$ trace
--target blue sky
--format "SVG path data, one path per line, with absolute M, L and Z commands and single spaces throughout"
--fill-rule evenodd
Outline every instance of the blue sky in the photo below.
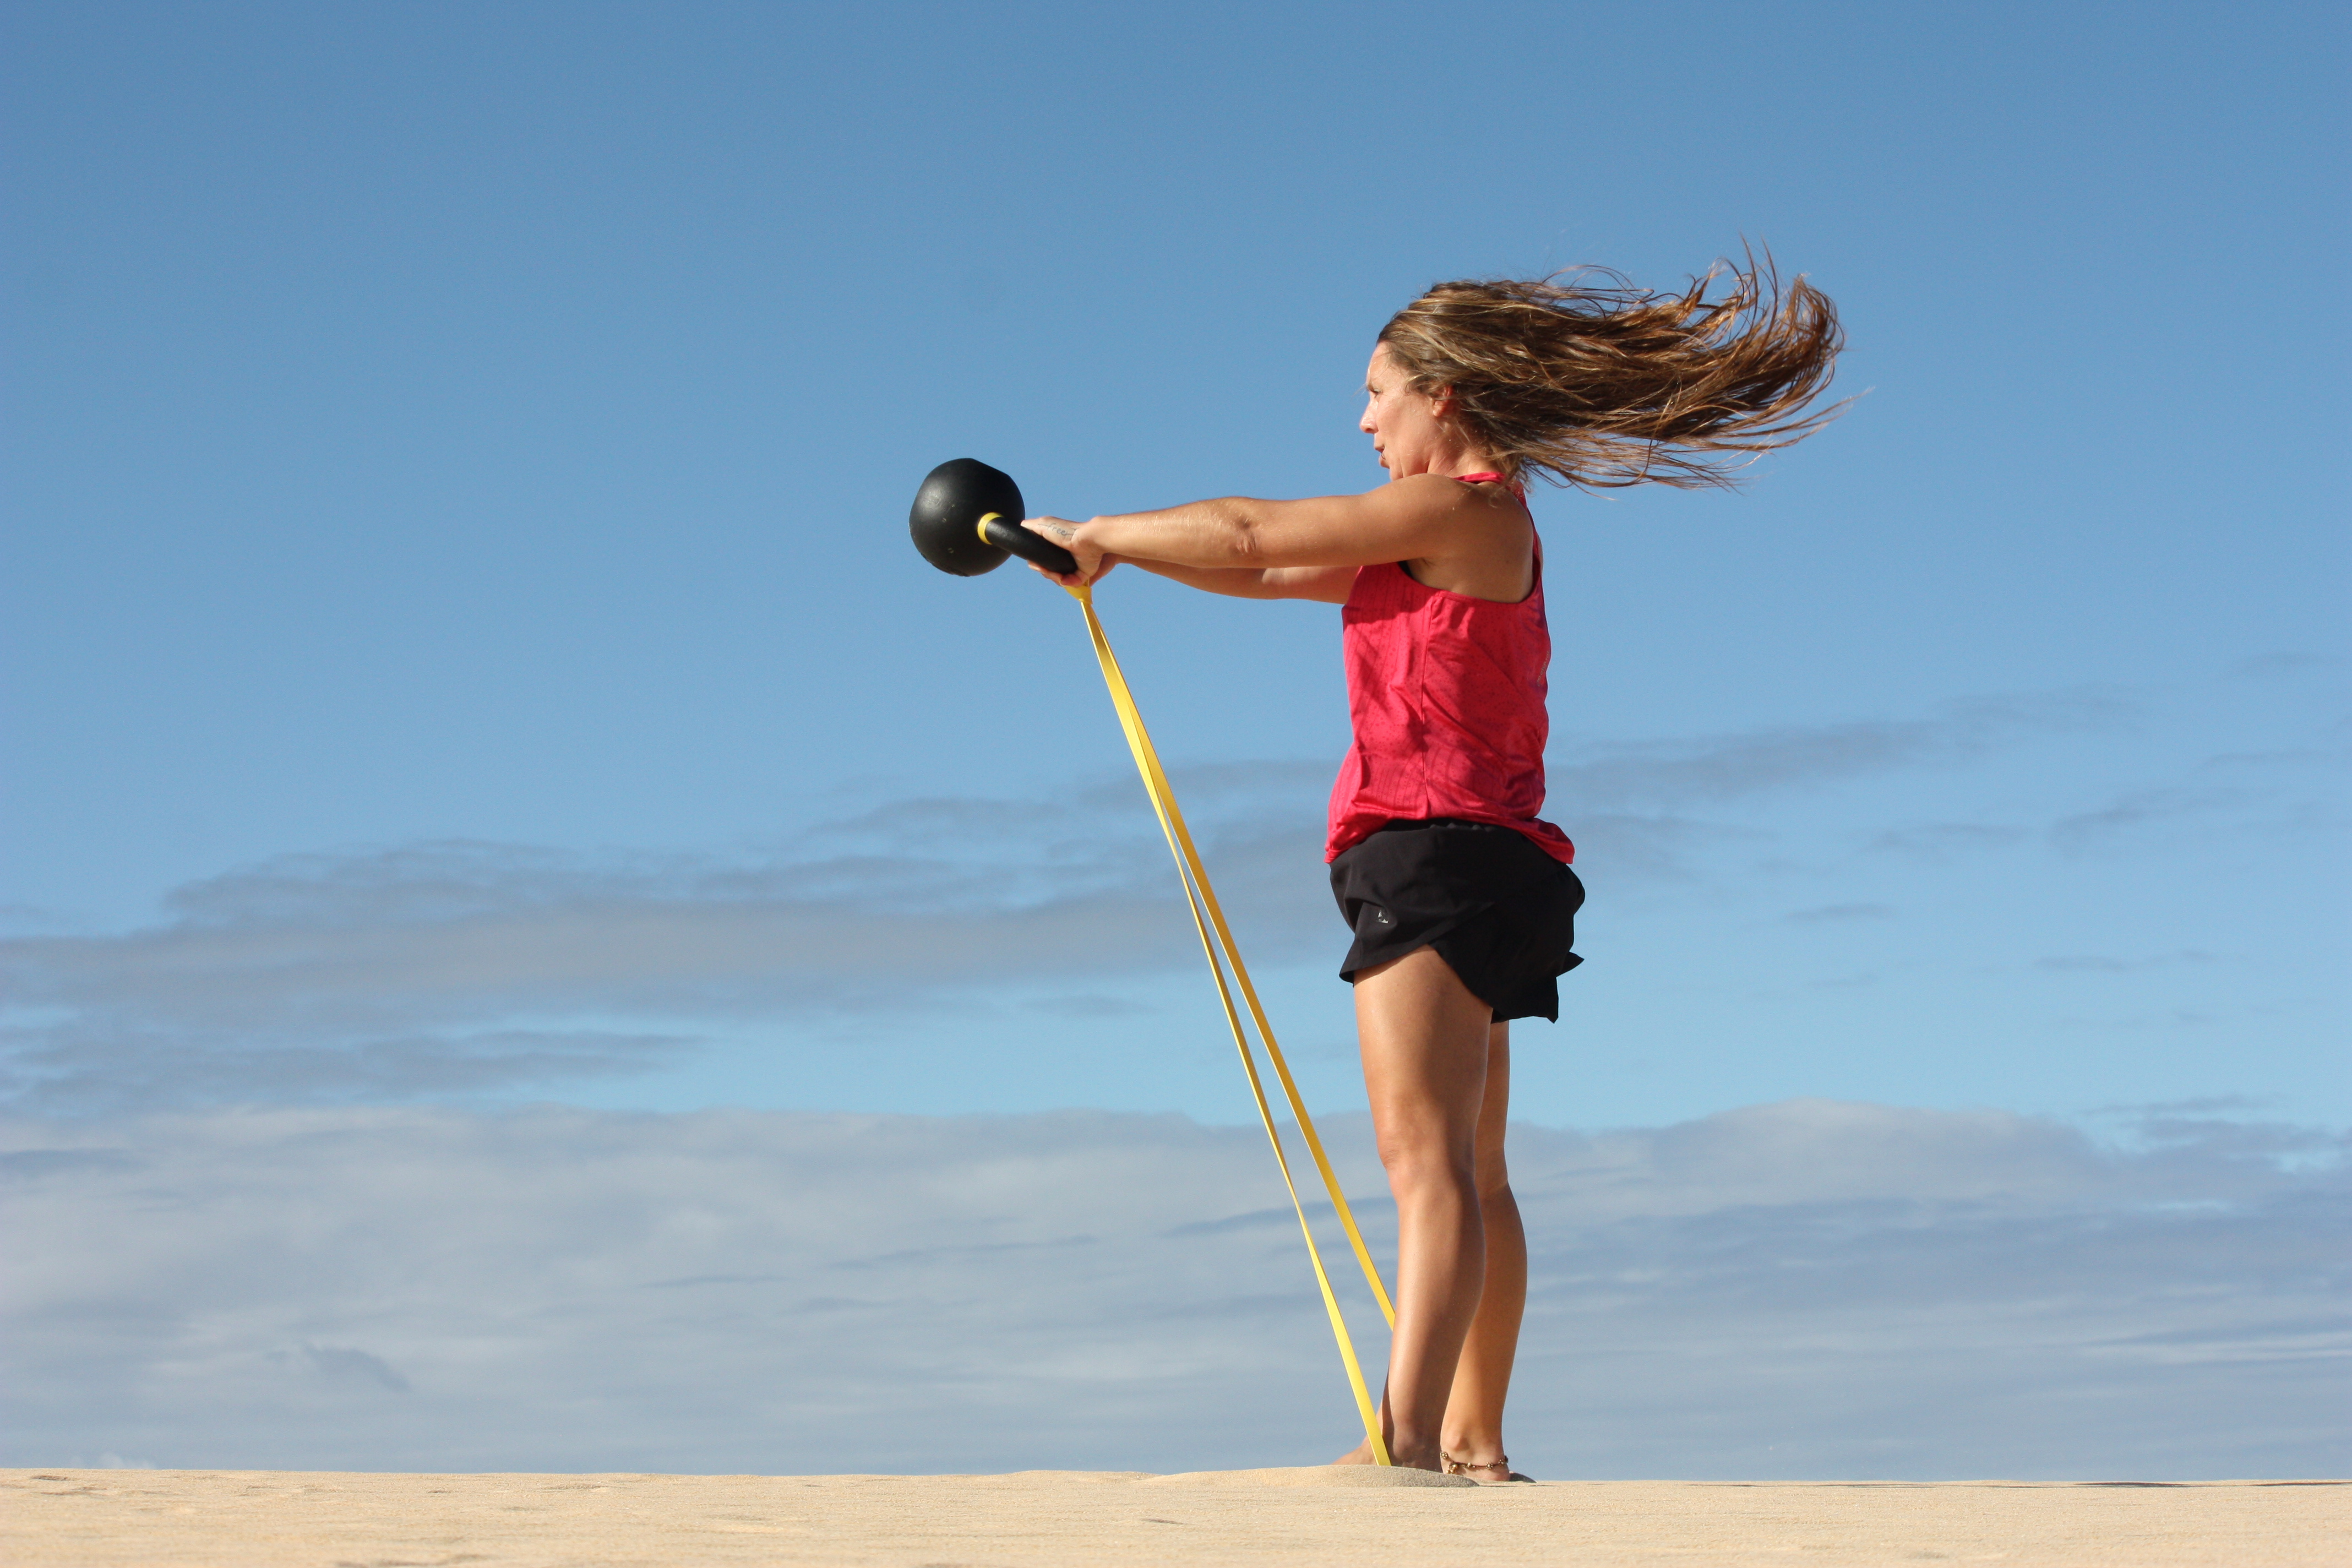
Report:
M 126 1147 L 158 1116 L 200 1150 L 251 1115 L 500 1119 L 554 1105 L 659 1144 L 699 1114 L 1017 1119 L 1072 1109 L 1227 1129 L 1251 1110 L 1072 606 L 1025 574 L 943 578 L 906 545 L 904 507 L 929 466 L 969 454 L 1013 471 L 1035 508 L 1076 516 L 1218 494 L 1364 489 L 1381 477 L 1353 422 L 1371 332 L 1431 280 L 1601 263 L 1664 286 L 1755 241 L 1837 300 L 1850 333 L 1836 426 L 1756 466 L 1738 495 L 1538 493 L 1554 633 L 1552 803 L 1591 891 L 1561 1025 L 1522 1029 L 1517 1110 L 1564 1139 L 1837 1101 L 1888 1116 L 2010 1117 L 2123 1160 L 2163 1158 L 2171 1127 L 2300 1182 L 2352 1120 L 2346 1036 L 2344 311 L 2346 23 L 2324 5 L 1637 6 L 1044 6 L 16 5 L 5 10 L 8 568 L 0 577 L 5 1088 L 23 1149 Z M 1214 602 L 1123 573 L 1101 606 L 1317 1107 L 1342 1119 L 1362 1104 L 1317 843 L 1346 726 L 1331 609 Z M 381 1349 L 295 1314 L 250 1352 L 326 1377 L 302 1343 Z M 75 1451 L 203 1456 L 94 1432 Z

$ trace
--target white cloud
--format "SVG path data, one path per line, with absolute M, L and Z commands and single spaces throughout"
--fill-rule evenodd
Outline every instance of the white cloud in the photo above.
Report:
M 2184 949 L 2167 953 L 2124 959 L 2100 954 L 2069 954 L 2046 956 L 2033 962 L 2036 969 L 2056 973 L 2114 974 L 2134 973 L 2213 963 L 2215 955 L 2201 950 Z
M 2247 792 L 2230 790 L 2195 790 L 2168 787 L 2129 791 L 2097 809 L 2066 816 L 2053 825 L 2049 834 L 2053 842 L 2063 848 L 2077 850 L 2090 847 L 2115 835 L 2161 824 L 2203 817 L 2246 803 Z
M 2022 828 L 1979 823 L 1930 823 L 1884 831 L 1874 837 L 1865 847 L 1873 851 L 1901 853 L 1933 861 L 1947 861 L 2006 847 L 2027 839 L 2031 836 Z
M 1047 813 L 1032 803 L 940 797 L 887 802 L 781 847 L 703 854 L 583 853 L 457 840 L 357 853 L 290 855 L 192 883 L 169 895 L 162 921 L 129 932 L 29 934 L 0 942 L 0 978 L 15 1011 L 0 1018 L 0 1093 L 26 1110 L 119 1111 L 230 1102 L 320 1102 L 504 1093 L 665 1069 L 743 1023 L 935 1011 L 1002 982 L 1058 981 L 1074 953 L 1106 979 L 1191 968 L 1198 960 L 1164 850 L 1131 778 L 1075 784 Z M 1555 768 L 1555 801 L 1619 888 L 1682 879 L 1692 858 L 1772 836 L 1677 815 L 1676 803 L 1726 801 L 1893 768 L 1948 763 L 2035 734 L 2112 723 L 2118 705 L 2104 696 L 2063 695 L 1963 702 L 1931 719 L 1791 728 L 1584 751 Z M 1262 762 L 1187 769 L 1177 781 L 1246 950 L 1258 963 L 1331 958 L 1343 938 L 1318 870 L 1324 766 Z
M 2232 680 L 2263 680 L 2320 674 L 2332 674 L 2343 668 L 2346 661 L 2337 658 L 2297 650 L 2286 650 L 2244 658 L 2232 662 L 2222 672 L 2223 679 Z
M 1348 1445 L 1351 1409 L 1259 1133 L 1092 1111 L 995 1118 L 289 1108 L 6 1127 L 5 1464 L 56 1464 L 111 1451 L 173 1466 L 760 1471 L 1196 1468 L 1317 1461 Z M 1795 1101 L 1649 1131 L 1516 1131 L 1515 1173 L 1532 1231 L 1536 1287 L 1512 1416 L 1513 1455 L 1549 1475 L 2156 1476 L 2341 1473 L 2346 1460 L 2345 1173 L 2337 1142 L 2167 1112 L 2128 1152 L 2032 1119 Z M 1388 1229 L 1360 1121 L 1326 1129 L 1378 1238 Z M 1376 1317 L 1359 1300 L 1352 1317 L 1374 1356 Z
M 1727 801 L 1787 789 L 1812 786 L 1906 768 L 1951 764 L 2040 735 L 2091 732 L 2114 727 L 2137 710 L 2112 693 L 2085 691 L 1973 699 L 1949 703 L 1934 718 L 1784 726 L 1669 741 L 1589 745 L 1553 762 L 1548 771 L 1552 802 L 1581 810 L 1615 810 Z

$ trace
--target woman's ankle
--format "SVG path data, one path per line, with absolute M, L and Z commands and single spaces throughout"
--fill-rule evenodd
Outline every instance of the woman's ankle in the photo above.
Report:
M 1507 1457 L 1499 1436 L 1463 1436 L 1445 1438 L 1440 1447 L 1447 1461 L 1475 1466 L 1489 1466 L 1505 1464 Z

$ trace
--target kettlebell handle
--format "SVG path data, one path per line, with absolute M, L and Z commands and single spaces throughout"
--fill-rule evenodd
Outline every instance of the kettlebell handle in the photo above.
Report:
M 1042 535 L 1021 525 L 1021 521 L 991 511 L 981 518 L 976 529 L 979 538 L 986 543 L 1060 574 L 1075 574 L 1077 564 L 1070 552 Z

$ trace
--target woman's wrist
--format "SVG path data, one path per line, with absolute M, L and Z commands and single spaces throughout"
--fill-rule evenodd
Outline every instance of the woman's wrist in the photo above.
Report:
M 1086 546 L 1107 554 L 1120 552 L 1115 539 L 1117 530 L 1111 526 L 1118 521 L 1116 517 L 1098 515 L 1077 524 L 1074 531 L 1074 542 L 1083 542 Z

